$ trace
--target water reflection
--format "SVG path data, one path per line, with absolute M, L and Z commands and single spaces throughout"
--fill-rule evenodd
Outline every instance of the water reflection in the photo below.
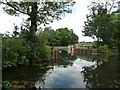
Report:
M 62 52 L 56 51 L 51 53 L 53 57 L 52 56 L 51 61 L 49 64 L 45 65 L 47 64 L 41 65 L 43 64 L 38 64 L 36 68 L 36 66 L 22 66 L 15 68 L 11 68 L 4 71 L 3 72 L 3 80 L 7 80 L 11 82 L 12 89 L 13 88 L 36 88 L 89 88 L 120 88 L 120 81 L 118 77 L 120 77 L 119 70 L 118 65 L 119 67 L 118 58 L 117 56 L 110 56 L 86 54 L 75 54 L 75 53 L 72 55 L 68 54 L 68 52 L 63 50 Z M 49 68 L 45 68 L 50 64 Z
M 116 56 L 111 56 L 107 59 L 107 63 L 106 61 L 101 62 L 103 63 L 98 65 L 97 63 L 97 67 L 94 69 L 91 67 L 84 67 L 84 71 L 82 72 L 84 76 L 84 81 L 86 81 L 86 86 L 89 88 L 120 88 L 119 72 L 118 71 L 119 67 L 118 69 L 118 57 Z
M 87 67 L 86 66 L 88 67 L 96 64 L 94 63 L 96 62 L 89 62 L 85 60 L 83 60 L 79 58 L 74 61 L 72 66 L 70 65 L 69 65 L 66 67 L 61 66 L 61 67 L 55 65 L 53 68 L 53 69 L 48 70 L 46 74 L 44 75 L 45 79 L 44 84 L 38 80 L 36 83 L 38 84 L 39 81 L 39 85 L 42 85 L 42 87 L 47 88 L 86 88 L 86 82 L 84 82 L 84 78 L 82 73 L 80 72 L 84 70 L 83 67 Z
M 70 53 L 69 55 L 67 51 L 63 50 L 60 52 L 58 51 L 59 54 L 56 54 L 60 56 L 51 60 L 54 62 L 52 64 L 57 66 L 61 66 L 65 67 L 69 65 L 72 65 L 72 62 L 77 59 L 77 56 L 71 56 Z
M 40 70 L 42 69 L 40 69 L 36 66 L 31 65 L 29 66 L 20 66 L 16 68 L 14 67 L 8 69 L 3 71 L 2 76 L 2 80 L 5 81 L 9 81 L 8 83 L 4 83 L 3 86 L 3 88 L 11 88 L 16 89 L 25 88 L 23 89 L 27 88 L 27 89 L 31 88 L 35 88 L 35 83 L 38 79 L 42 81 L 43 80 L 43 76 L 46 72 L 48 69 Z
M 40 85 L 44 88 L 89 88 L 87 89 L 94 88 L 120 88 L 120 81 L 118 77 L 119 77 L 118 66 L 118 58 L 117 56 L 113 56 L 95 55 L 87 55 L 83 54 L 78 58 L 76 59 L 75 53 L 74 55 L 74 59 L 73 56 L 68 56 L 71 54 L 67 54 L 64 50 L 64 53 L 60 53 L 62 54 L 57 59 L 58 61 L 56 65 L 55 63 L 53 69 L 48 70 L 46 74 L 44 75 L 45 79 L 44 84 L 40 84 L 43 83 L 38 80 L 39 84 Z M 81 56 L 84 57 L 81 59 Z M 73 62 L 72 63 L 72 64 L 69 63 Z M 88 57 L 85 57 L 86 56 Z

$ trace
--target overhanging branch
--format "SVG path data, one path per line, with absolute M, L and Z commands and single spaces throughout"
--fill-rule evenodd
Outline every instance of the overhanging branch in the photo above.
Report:
M 7 2 L 6 3 L 1 1 L 1 3 L 9 6 L 15 10 L 23 14 L 29 15 L 29 14 L 23 11 L 22 11 L 18 8 L 13 6 L 11 3 Z

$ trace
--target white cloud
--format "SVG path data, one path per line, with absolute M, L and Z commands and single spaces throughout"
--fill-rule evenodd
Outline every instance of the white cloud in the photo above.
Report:
M 44 76 L 45 78 L 44 79 L 45 85 L 44 83 L 43 87 L 48 88 L 57 88 L 55 87 L 59 88 L 61 87 L 64 88 L 86 88 L 86 82 L 84 82 L 84 77 L 83 73 L 80 72 L 84 70 L 83 67 L 89 67 L 93 65 L 97 65 L 96 64 L 95 62 L 92 62 L 81 59 L 77 58 L 79 59 L 77 59 L 74 61 L 72 66 L 68 65 L 66 68 L 58 66 L 54 66 L 54 68 L 52 71 L 51 69 L 47 71 L 47 72 Z M 37 80 L 41 82 L 39 83 L 43 83 L 39 80 Z
M 86 14 L 90 13 L 89 12 L 87 8 L 87 6 L 94 0 L 88 0 L 90 1 L 86 0 L 76 0 L 76 3 L 74 7 L 73 8 L 73 13 L 72 14 L 68 14 L 64 17 L 61 19 L 63 20 L 55 21 L 49 25 L 52 26 L 53 29 L 55 29 L 67 27 L 70 29 L 73 29 L 75 33 L 79 36 L 79 41 L 93 41 L 93 39 L 89 37 L 85 37 L 81 34 L 84 34 L 82 32 L 84 24 L 84 22 L 86 19 Z

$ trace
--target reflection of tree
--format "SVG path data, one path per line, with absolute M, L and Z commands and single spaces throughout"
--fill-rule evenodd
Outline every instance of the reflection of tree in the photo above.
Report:
M 60 54 L 59 52 L 59 57 L 53 60 L 56 62 L 56 65 L 63 65 L 65 67 L 68 65 L 72 65 L 72 61 L 76 60 L 77 58 L 77 56 L 71 56 L 70 53 L 69 55 L 67 51 L 63 50 L 62 50 Z
M 17 87 L 15 88 L 20 88 L 21 85 L 21 88 L 30 88 L 35 87 L 34 83 L 38 80 L 39 77 L 39 80 L 44 81 L 43 79 L 45 79 L 43 77 L 46 72 L 48 69 L 41 70 L 37 68 L 39 67 L 33 66 L 19 66 L 21 67 L 14 68 L 14 67 L 7 70 L 5 70 L 3 71 L 3 75 L 2 80 L 4 81 L 8 80 L 6 81 L 10 81 L 10 83 L 12 86 L 12 88 Z
M 84 75 L 84 82 L 86 82 L 86 87 L 91 88 L 115 88 L 120 87 L 120 84 L 118 78 L 119 77 L 118 74 L 118 59 L 115 55 L 114 57 L 112 56 L 111 56 L 107 59 L 109 59 L 108 62 L 104 62 L 100 65 L 97 65 L 97 68 L 93 69 L 94 66 L 88 67 L 84 67 L 84 70 L 82 72 Z
M 98 53 L 97 55 L 97 50 L 95 49 L 75 49 L 75 51 L 74 55 L 75 55 L 79 58 L 89 61 L 95 61 L 97 57 Z

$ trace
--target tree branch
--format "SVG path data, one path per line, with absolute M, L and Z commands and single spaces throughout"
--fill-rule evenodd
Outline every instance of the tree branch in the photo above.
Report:
M 108 9 L 108 13 L 110 13 L 114 5 L 114 0 L 109 10 Z
M 15 10 L 23 14 L 29 15 L 29 14 L 23 11 L 22 11 L 16 7 L 15 7 L 11 4 L 9 2 L 5 3 L 6 2 L 1 2 L 1 3 L 9 6 Z

